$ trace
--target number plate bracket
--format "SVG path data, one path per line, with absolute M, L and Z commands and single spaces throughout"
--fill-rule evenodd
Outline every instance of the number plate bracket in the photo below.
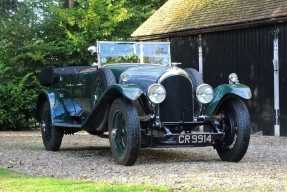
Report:
M 166 135 L 165 137 L 159 138 L 152 138 L 152 147 L 162 147 L 175 146 L 182 147 L 180 146 L 193 147 L 200 147 L 213 146 L 216 142 L 217 141 L 221 140 L 224 136 L 224 134 L 222 133 L 195 133 L 191 134 L 176 134 Z

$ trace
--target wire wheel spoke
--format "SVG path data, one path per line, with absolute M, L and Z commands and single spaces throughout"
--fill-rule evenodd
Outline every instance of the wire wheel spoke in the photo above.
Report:
M 236 127 L 237 126 L 233 116 L 227 113 L 223 113 L 225 118 L 224 119 L 222 122 L 222 127 L 224 128 L 225 136 L 224 142 L 222 147 L 226 149 L 232 149 L 234 146 L 237 140 L 237 133 L 238 131 Z
M 115 148 L 116 148 L 118 153 L 121 154 L 125 151 L 127 143 L 127 139 L 126 122 L 123 113 L 119 111 L 120 112 L 115 113 L 114 117 L 114 121 L 113 128 L 114 128 L 113 132 L 114 136 L 113 136 L 115 144 Z
M 51 133 L 52 135 L 51 130 L 52 132 L 51 128 L 51 124 L 48 118 L 49 118 L 47 114 L 46 113 L 41 123 L 41 127 L 43 134 L 47 141 L 48 139 L 48 142 L 51 138 Z

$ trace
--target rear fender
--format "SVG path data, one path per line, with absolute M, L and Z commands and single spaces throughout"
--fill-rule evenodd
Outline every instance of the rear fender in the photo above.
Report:
M 124 85 L 116 84 L 107 89 L 102 96 L 98 101 L 88 119 L 87 120 L 84 124 L 84 129 L 88 130 L 90 133 L 94 133 L 106 131 L 106 125 L 110 106 L 115 99 L 119 98 L 123 98 L 131 102 L 133 102 L 137 101 L 140 97 L 144 95 L 144 92 L 136 85 L 132 84 L 128 84 Z
M 243 84 L 225 84 L 218 86 L 214 91 L 214 98 L 211 103 L 209 103 L 205 109 L 205 110 L 204 114 L 209 115 L 213 115 L 224 101 L 227 99 L 234 97 L 240 98 L 244 100 L 249 100 L 252 98 L 252 94 L 251 89 L 247 86 Z
M 53 125 L 64 123 L 70 123 L 72 118 L 71 119 L 71 115 L 78 113 L 82 110 L 81 109 L 80 105 L 73 100 L 69 98 L 61 98 L 59 93 L 54 91 L 49 90 L 45 90 L 39 95 L 37 103 L 36 116 L 37 120 L 40 121 L 41 109 L 43 104 L 47 101 L 48 101 L 50 107 L 51 117 L 51 121 Z

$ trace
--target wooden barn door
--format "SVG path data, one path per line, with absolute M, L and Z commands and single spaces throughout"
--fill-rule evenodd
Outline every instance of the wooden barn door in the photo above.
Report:
M 280 66 L 279 64 L 280 72 L 280 128 L 281 136 L 287 136 L 287 24 L 282 24 L 284 25 L 279 26 L 279 60 Z
M 251 114 L 254 132 L 262 130 L 265 135 L 274 135 L 274 85 L 273 54 L 274 26 L 264 27 L 249 29 L 217 33 L 214 33 L 203 35 L 203 48 L 204 58 L 203 67 L 204 77 L 207 83 L 211 83 L 214 87 L 219 84 L 228 82 L 228 75 L 233 72 L 238 73 L 241 82 L 251 87 L 253 94 L 253 99 L 248 103 Z
M 196 69 L 199 70 L 198 59 L 198 38 L 195 36 L 191 36 L 193 37 L 180 37 L 172 38 L 170 39 L 171 43 L 171 50 L 172 58 L 172 62 L 179 62 L 183 64 L 179 67 L 185 68 L 189 68 L 191 67 Z

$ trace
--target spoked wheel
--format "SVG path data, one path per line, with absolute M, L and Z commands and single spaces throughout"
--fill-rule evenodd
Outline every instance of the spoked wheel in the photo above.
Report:
M 249 112 L 244 102 L 238 99 L 233 99 L 223 103 L 223 104 L 219 111 L 219 114 L 224 115 L 224 120 L 220 123 L 225 133 L 225 137 L 223 141 L 216 143 L 216 149 L 220 157 L 224 161 L 235 162 L 239 162 L 244 156 L 247 151 L 249 144 L 251 128 L 250 117 Z
M 105 92 L 107 90 L 112 86 L 116 84 L 117 82 L 115 77 L 113 73 L 110 69 L 104 68 L 99 68 L 93 78 L 88 85 L 89 89 L 88 91 L 90 94 L 90 101 L 92 108 L 92 110 L 101 98 Z M 107 130 L 107 128 L 108 124 L 106 119 L 107 119 L 110 106 L 110 104 L 108 104 L 108 106 L 104 108 L 97 108 L 100 110 L 97 112 L 102 114 L 102 118 L 94 122 L 94 127 L 97 127 L 97 129 L 92 128 L 87 130 L 90 134 L 95 135 L 103 135 L 105 130 Z
M 135 107 L 130 103 L 122 99 L 118 99 L 113 102 L 109 115 L 108 128 L 109 126 L 109 136 L 112 154 L 116 161 L 120 164 L 128 166 L 133 165 L 137 159 L 138 154 L 140 149 L 140 123 L 137 111 Z
M 51 151 L 58 151 L 60 148 L 62 141 L 63 135 L 64 135 L 63 131 L 56 127 L 52 126 L 51 118 L 50 107 L 48 102 L 45 102 L 42 107 L 41 114 L 41 120 L 40 125 L 42 136 L 43 143 L 45 147 L 46 150 Z

